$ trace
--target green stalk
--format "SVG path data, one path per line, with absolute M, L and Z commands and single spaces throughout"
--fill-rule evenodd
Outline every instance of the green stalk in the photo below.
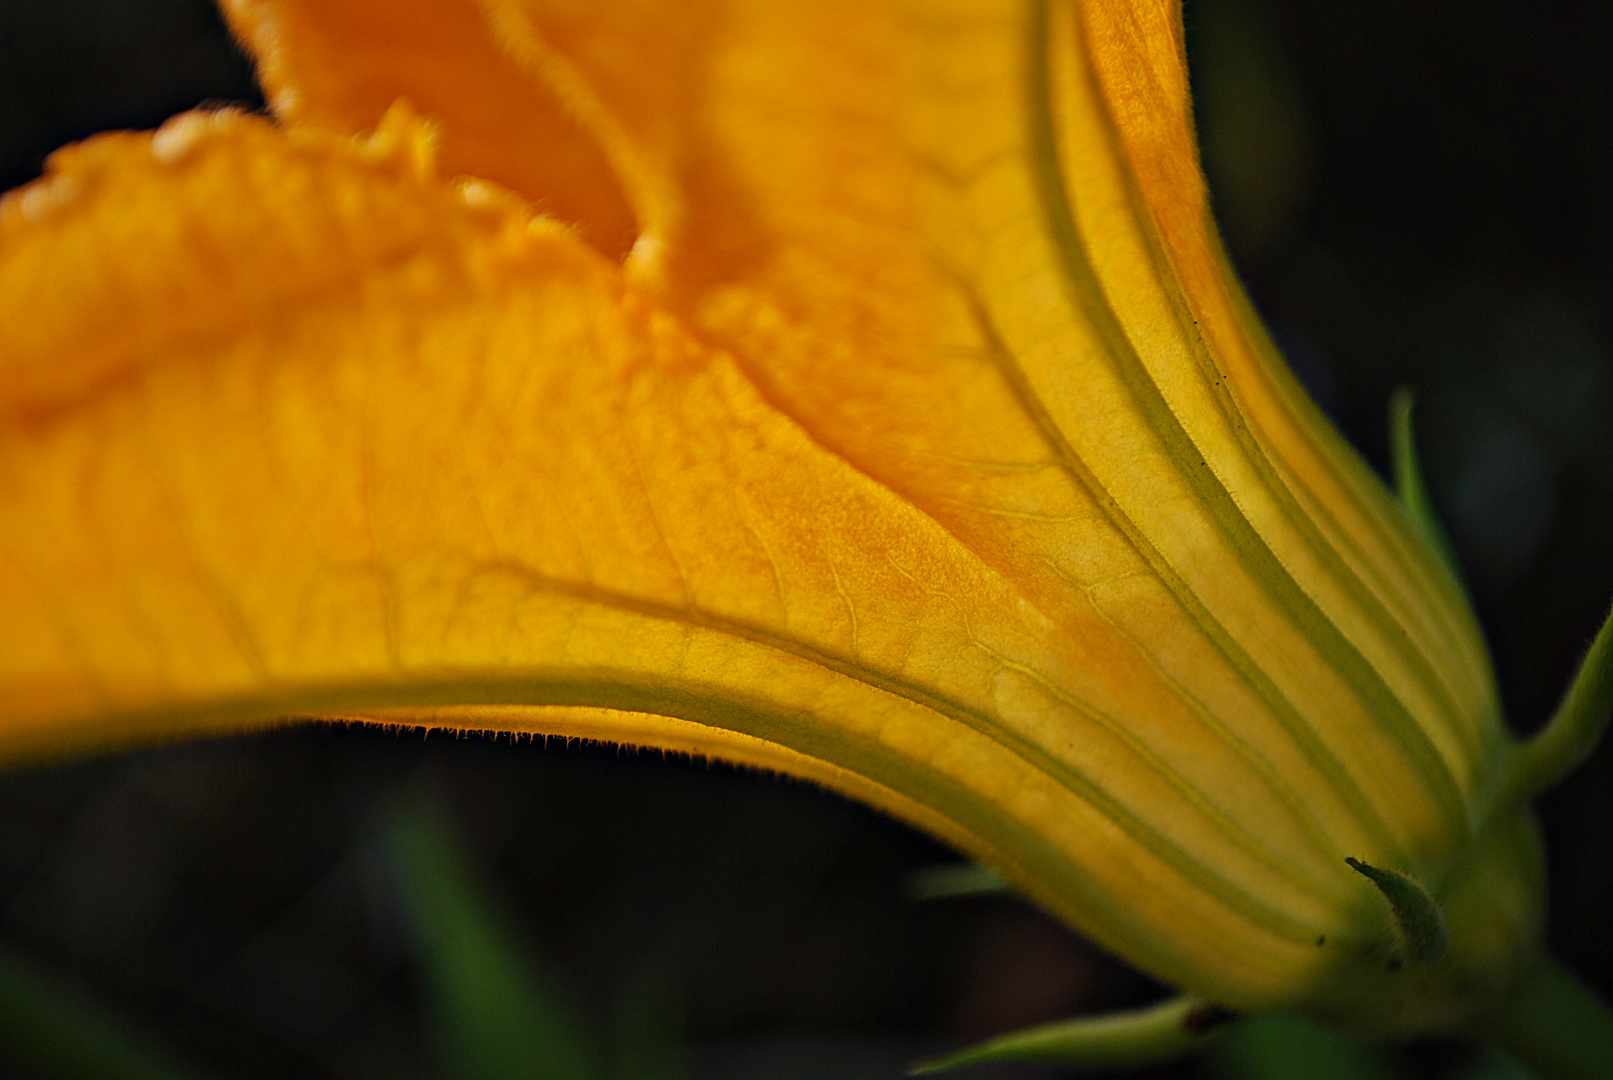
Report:
M 1476 1034 L 1514 1057 L 1544 1080 L 1604 1080 L 1613 1074 L 1613 1015 L 1605 1002 L 1549 957 L 1542 957 L 1519 993 L 1502 1013 L 1489 1019 Z
M 957 1052 L 918 1063 L 909 1069 L 908 1076 L 929 1075 L 965 1066 L 995 1062 L 1041 1062 L 1083 1067 L 1128 1067 L 1168 1061 L 1205 1048 L 1236 1019 L 1236 1015 L 1190 995 L 1182 995 L 1145 1009 L 1057 1022 L 1002 1035 Z
M 526 953 L 518 934 L 465 860 L 449 822 L 430 802 L 400 806 L 390 821 L 387 836 L 400 895 L 419 953 L 419 963 L 444 1073 L 456 1080 L 595 1080 L 604 1074 L 597 1051 L 567 999 Z

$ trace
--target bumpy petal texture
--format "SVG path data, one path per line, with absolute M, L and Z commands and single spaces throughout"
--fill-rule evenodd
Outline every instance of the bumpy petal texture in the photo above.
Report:
M 1266 341 L 1217 248 L 1194 153 L 1177 13 L 1170 3 L 922 2 L 448 3 L 234 0 L 226 6 L 290 129 L 231 114 L 181 117 L 155 136 L 108 136 L 57 155 L 48 178 L 0 203 L 0 730 L 9 754 L 321 715 L 584 735 L 743 761 L 817 779 L 919 823 L 999 868 L 1050 909 L 1160 977 L 1245 1009 L 1305 1003 L 1382 962 L 1394 944 L 1380 898 L 1342 862 L 1345 854 L 1417 875 L 1438 893 L 1478 842 L 1487 777 L 1507 747 L 1481 642 L 1459 595 L 1383 490 L 1308 403 Z M 1519 895 L 1486 930 L 1484 963 L 1523 948 L 1534 927 L 1528 886 L 1483 863 L 1489 893 Z M 441 132 L 442 164 L 433 165 L 430 131 L 391 99 L 406 98 Z M 1383 1010 L 1419 1023 L 1391 986 Z M 445 184 L 438 171 L 499 181 Z

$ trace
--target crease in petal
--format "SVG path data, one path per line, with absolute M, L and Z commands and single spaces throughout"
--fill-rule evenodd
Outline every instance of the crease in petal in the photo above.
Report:
M 668 244 L 681 235 L 684 215 L 681 192 L 664 165 L 663 155 L 649 156 L 639 152 L 645 133 L 631 130 L 632 117 L 624 115 L 596 93 L 594 82 L 565 49 L 556 47 L 517 7 L 494 0 L 481 0 L 487 23 L 507 54 L 549 92 L 576 124 L 601 149 L 635 213 L 639 231 L 627 261 L 627 271 L 641 286 L 664 286 L 662 261 Z M 636 67 L 650 61 L 663 69 L 645 79 L 643 70 L 614 72 L 618 80 L 660 88 L 675 87 L 687 80 L 669 76 L 690 46 L 710 32 L 693 7 L 675 10 L 660 4 L 615 4 L 605 7 L 587 4 L 563 14 L 574 39 L 584 35 L 605 41 L 606 48 L 589 50 L 593 67 L 630 60 Z M 647 54 L 619 54 L 608 48 L 610 36 L 597 34 L 598 26 L 612 22 L 636 24 L 638 34 L 653 29 L 661 46 Z M 573 52 L 584 43 L 572 40 Z
M 634 209 L 609 155 L 544 83 L 504 50 L 475 0 L 413 0 L 405 5 L 381 0 L 221 0 L 230 28 L 257 60 L 257 74 L 273 111 L 284 121 L 351 135 L 372 130 L 395 101 L 403 99 L 440 124 L 439 166 L 446 175 L 469 175 L 491 180 L 538 203 L 542 211 L 575 225 L 590 244 L 612 258 L 627 254 L 639 234 Z

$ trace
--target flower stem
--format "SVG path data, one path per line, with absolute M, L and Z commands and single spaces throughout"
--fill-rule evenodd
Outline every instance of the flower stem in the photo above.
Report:
M 1605 1002 L 1549 957 L 1542 957 L 1519 993 L 1504 1012 L 1486 1021 L 1481 1036 L 1513 1056 L 1544 1080 L 1606 1080 L 1613 1057 L 1613 1015 Z

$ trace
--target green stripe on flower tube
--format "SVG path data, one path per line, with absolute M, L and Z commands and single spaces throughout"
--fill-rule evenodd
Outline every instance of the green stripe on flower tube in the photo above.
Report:
M 1254 324 L 1210 227 L 1189 124 L 1179 13 L 1168 2 L 633 2 L 586 12 L 545 2 L 235 0 L 225 9 L 259 67 L 282 124 L 230 113 L 182 115 L 154 135 L 108 135 L 59 154 L 48 177 L 0 204 L 0 745 L 12 759 L 298 719 L 337 718 L 582 736 L 740 761 L 822 782 L 932 830 L 1119 955 L 1204 1000 L 1241 1011 L 1306 1007 L 1380 1034 L 1448 1028 L 1501 1000 L 1535 949 L 1539 888 L 1526 817 L 1487 820 L 1481 799 L 1509 750 L 1478 634 L 1456 588 L 1390 497 L 1314 411 Z M 1346 857 L 1418 881 L 1447 912 L 1452 948 L 1410 992 L 1384 964 L 1399 939 L 1382 897 Z

